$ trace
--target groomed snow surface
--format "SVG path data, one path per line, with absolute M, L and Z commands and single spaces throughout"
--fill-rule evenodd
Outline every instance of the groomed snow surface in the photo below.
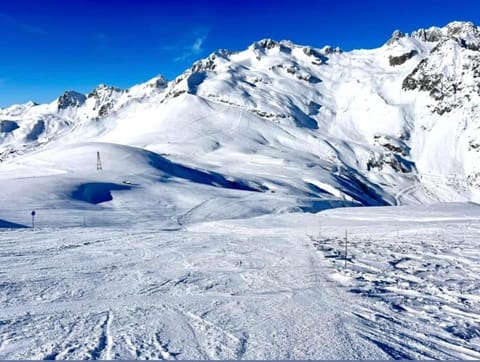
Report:
M 132 359 L 267 359 L 449 358 L 480 359 L 480 281 L 479 254 L 480 208 L 473 204 L 444 204 L 425 207 L 344 208 L 309 214 L 268 215 L 245 219 L 202 222 L 180 226 L 143 216 L 156 210 L 60 210 L 37 210 L 38 229 L 21 228 L 19 224 L 28 224 L 28 210 L 2 210 L 2 215 L 10 213 L 10 218 L 1 222 L 6 228 L 0 232 L 0 301 L 0 359 Z M 345 230 L 348 234 L 347 268 L 343 268 Z M 125 191 L 111 191 L 115 195 Z

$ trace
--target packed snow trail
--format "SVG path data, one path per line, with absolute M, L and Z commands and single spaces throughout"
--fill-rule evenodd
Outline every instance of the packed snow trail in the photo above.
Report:
M 325 262 L 305 237 L 293 238 L 275 233 L 260 234 L 252 233 L 163 231 L 134 229 L 117 231 L 106 228 L 76 228 L 2 231 L 0 242 L 2 284 L 0 290 L 2 308 L 0 312 L 1 358 L 69 359 L 106 358 L 126 359 L 130 358 L 181 359 L 327 358 L 335 359 L 385 357 L 384 353 L 374 345 L 358 337 L 348 315 L 345 293 L 325 279 Z
M 357 208 L 332 210 L 317 214 L 291 214 L 183 225 L 185 229 L 165 231 L 155 222 L 127 223 L 123 226 L 28 229 L 4 229 L 0 234 L 1 277 L 0 300 L 0 357 L 6 359 L 30 358 L 69 359 L 101 358 L 210 359 L 263 359 L 447 358 L 471 359 L 480 357 L 479 333 L 480 307 L 478 257 L 480 209 L 471 203 L 426 207 Z M 348 228 L 350 237 L 348 270 L 343 267 L 343 234 Z

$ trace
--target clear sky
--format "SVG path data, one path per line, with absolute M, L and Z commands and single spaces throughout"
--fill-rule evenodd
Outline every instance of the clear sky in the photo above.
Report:
M 245 49 L 251 43 L 262 38 L 287 39 L 295 43 L 321 47 L 328 44 L 348 50 L 355 48 L 374 48 L 384 43 L 395 29 L 407 32 L 423 27 L 442 26 L 453 20 L 468 20 L 480 25 L 480 1 L 476 0 L 403 0 L 397 1 L 381 0 L 255 0 L 192 1 L 102 0 L 49 1 L 43 0 L 1 0 L 0 5 L 0 107 L 32 100 L 40 103 L 52 101 L 68 89 L 86 93 L 100 83 L 122 87 L 128 87 L 160 74 L 172 79 L 181 73 L 195 61 L 220 48 L 235 50 Z

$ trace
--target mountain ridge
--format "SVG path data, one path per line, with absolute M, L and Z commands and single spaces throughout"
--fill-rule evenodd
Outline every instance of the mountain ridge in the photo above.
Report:
M 261 39 L 242 51 L 217 50 L 198 62 L 170 82 L 160 76 L 125 90 L 101 84 L 86 95 L 69 90 L 49 104 L 39 105 L 31 103 L 0 109 L 0 158 L 7 164 L 42 149 L 54 149 L 59 145 L 85 141 L 119 143 L 168 155 L 182 164 L 208 169 L 237 177 L 250 177 L 270 190 L 279 187 L 285 195 L 303 200 L 304 196 L 322 198 L 327 190 L 331 197 L 352 200 L 363 205 L 377 205 L 479 200 L 480 180 L 480 128 L 478 102 L 480 98 L 480 30 L 471 22 L 452 22 L 441 28 L 418 29 L 410 34 L 395 31 L 387 42 L 379 48 L 346 51 L 328 46 L 321 48 L 297 45 L 285 40 Z M 267 181 L 262 174 L 266 166 L 272 172 Z M 276 177 L 285 181 L 274 187 Z

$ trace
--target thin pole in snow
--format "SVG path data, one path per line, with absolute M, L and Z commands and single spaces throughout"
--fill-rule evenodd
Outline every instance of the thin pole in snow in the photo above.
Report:
M 32 218 L 32 228 L 36 227 L 35 226 L 34 219 L 36 213 L 35 210 L 32 210 L 31 214 Z
M 347 252 L 348 236 L 348 232 L 346 229 L 345 234 L 345 268 L 347 268 Z

